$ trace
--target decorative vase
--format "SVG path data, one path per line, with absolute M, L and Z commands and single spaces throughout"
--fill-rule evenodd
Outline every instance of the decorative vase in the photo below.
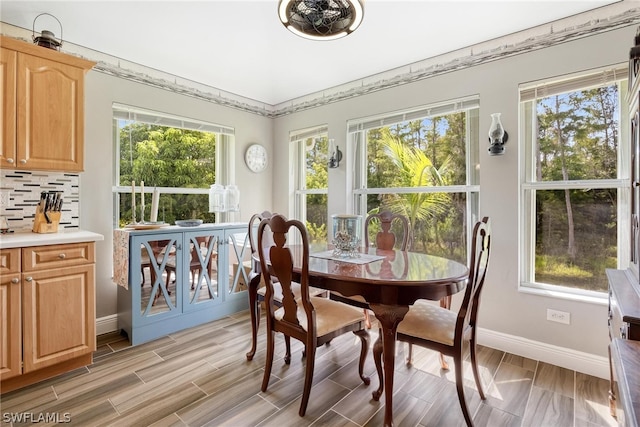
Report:
M 333 214 L 332 219 L 333 224 L 332 243 L 334 246 L 334 255 L 347 258 L 352 258 L 360 256 L 358 250 L 361 242 L 362 224 L 362 219 L 361 215 Z

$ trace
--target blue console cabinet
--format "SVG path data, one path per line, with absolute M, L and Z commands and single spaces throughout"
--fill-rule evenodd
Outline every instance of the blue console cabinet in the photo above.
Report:
M 223 224 L 205 224 L 195 227 L 183 227 L 173 226 L 150 230 L 132 230 L 128 232 L 128 288 L 118 286 L 118 325 L 128 336 L 133 346 L 180 330 L 218 319 L 236 312 L 248 309 L 248 299 L 246 289 L 251 258 L 246 223 L 228 223 Z

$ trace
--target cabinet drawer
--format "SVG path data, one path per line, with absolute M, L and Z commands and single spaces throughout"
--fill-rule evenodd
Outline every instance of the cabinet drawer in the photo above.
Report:
M 0 275 L 5 275 L 20 272 L 20 248 L 15 248 L 13 249 L 4 249 L 0 250 Z
M 66 267 L 91 263 L 95 262 L 95 242 L 83 242 L 70 244 L 29 247 L 22 249 L 23 272 L 27 272 Z

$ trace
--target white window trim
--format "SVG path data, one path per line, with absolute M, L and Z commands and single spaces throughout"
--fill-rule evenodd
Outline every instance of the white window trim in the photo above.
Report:
M 319 138 L 324 137 L 328 138 L 328 127 L 326 124 L 311 127 L 290 132 L 290 140 L 295 166 L 295 174 L 293 178 L 295 185 L 294 192 L 293 217 L 303 222 L 307 220 L 306 209 L 306 203 L 303 202 L 307 195 L 318 194 L 323 194 L 328 195 L 328 188 L 318 189 L 306 189 L 306 151 L 303 145 L 305 139 L 315 137 Z
M 113 102 L 112 107 L 112 120 L 119 119 L 177 128 L 214 133 L 219 136 L 219 145 L 215 152 L 216 182 L 210 184 L 220 184 L 224 185 L 235 184 L 235 130 L 231 127 L 146 109 Z M 120 216 L 118 198 L 119 194 L 131 194 L 132 186 L 119 186 L 120 170 L 119 160 L 120 156 L 119 148 L 120 146 L 117 126 L 113 129 L 114 135 L 113 141 L 115 145 L 114 150 L 113 178 L 112 191 L 114 202 L 114 214 L 113 219 L 114 227 L 118 227 L 118 220 Z M 209 194 L 209 188 L 196 188 L 154 187 L 161 194 Z M 231 221 L 232 212 L 225 212 L 216 215 L 216 223 Z
M 617 215 L 618 219 L 617 247 L 618 257 L 618 268 L 628 262 L 628 252 L 623 249 L 629 247 L 627 234 L 622 232 L 628 229 L 628 218 L 624 213 L 629 203 L 629 196 L 624 194 L 629 187 L 629 169 L 626 161 L 621 161 L 629 156 L 625 144 L 619 144 L 618 157 L 618 178 L 609 180 L 535 181 L 535 160 L 532 155 L 532 145 L 536 138 L 537 132 L 534 126 L 528 127 L 527 115 L 536 115 L 535 111 L 529 107 L 540 97 L 545 97 L 577 90 L 583 90 L 617 82 L 619 89 L 619 99 L 623 101 L 626 90 L 627 65 L 599 68 L 569 75 L 521 85 L 519 107 L 520 139 L 523 143 L 523 148 L 520 152 L 520 188 L 518 205 L 520 212 L 520 248 L 518 261 L 520 276 L 518 292 L 603 305 L 608 303 L 607 292 L 593 291 L 531 281 L 535 274 L 535 249 L 532 245 L 535 238 L 535 222 L 533 218 L 535 211 L 535 203 L 534 192 L 540 190 L 588 189 L 618 189 Z M 624 101 L 619 107 L 620 117 L 619 141 L 624 141 L 627 134 L 628 113 Z
M 399 194 L 422 193 L 464 193 L 466 201 L 467 221 L 466 228 L 470 236 L 474 224 L 479 220 L 480 196 L 480 184 L 468 182 L 475 176 L 474 166 L 479 163 L 479 150 L 475 151 L 470 148 L 474 144 L 471 128 L 471 121 L 479 121 L 479 113 L 480 101 L 478 96 L 469 96 L 462 98 L 454 99 L 406 110 L 395 111 L 380 115 L 349 120 L 347 124 L 349 142 L 354 149 L 353 182 L 352 198 L 353 208 L 351 214 L 366 215 L 367 209 L 367 194 Z M 451 114 L 464 111 L 470 113 L 466 125 L 466 171 L 467 183 L 463 185 L 417 187 L 367 188 L 367 167 L 366 132 L 371 129 L 398 124 L 407 121 Z M 467 239 L 469 247 L 472 239 Z

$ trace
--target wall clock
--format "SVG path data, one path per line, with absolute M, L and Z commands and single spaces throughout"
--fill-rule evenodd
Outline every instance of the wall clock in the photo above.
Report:
M 256 173 L 264 171 L 266 169 L 268 161 L 267 153 L 265 147 L 260 144 L 253 144 L 248 147 L 245 153 L 245 160 L 246 164 L 251 171 Z

